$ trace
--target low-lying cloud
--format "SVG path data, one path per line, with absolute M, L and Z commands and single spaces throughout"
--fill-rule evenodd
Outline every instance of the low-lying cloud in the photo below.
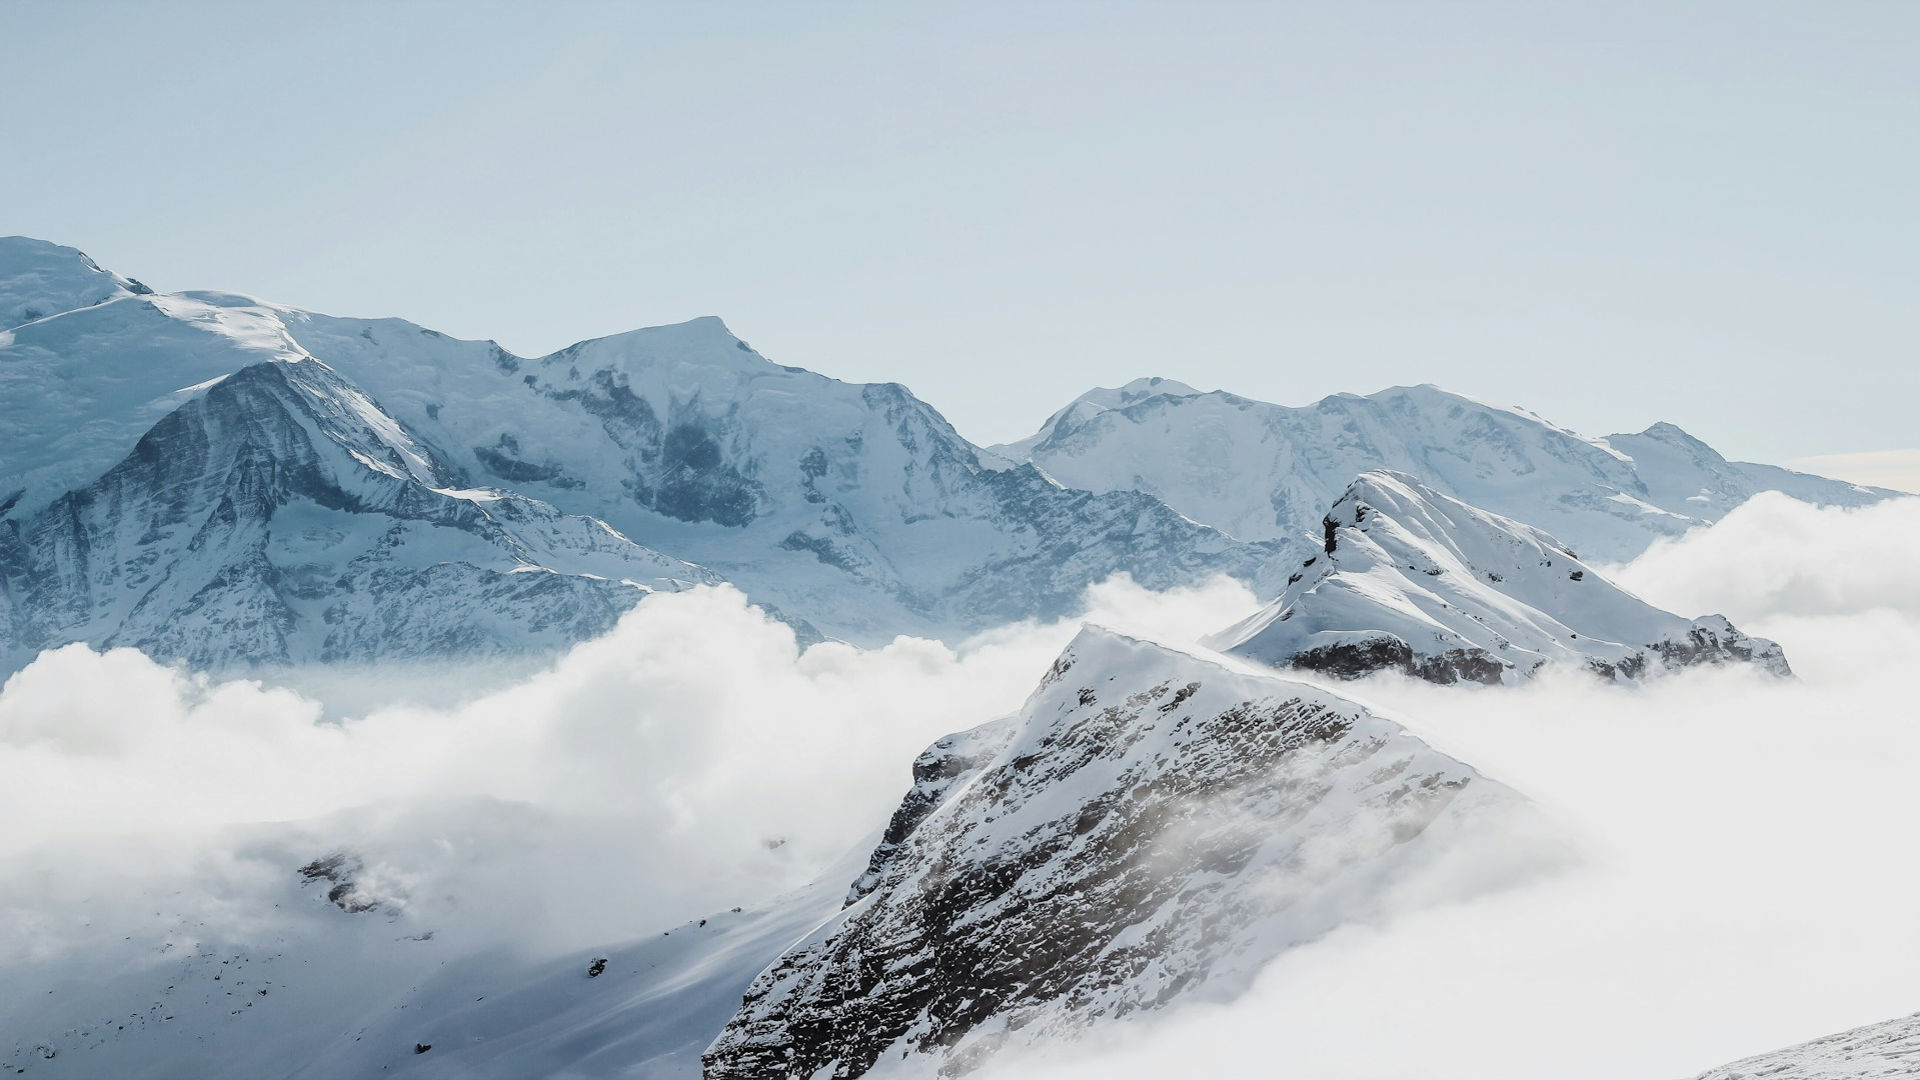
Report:
M 1920 499 L 1837 512 L 1763 495 L 1712 528 L 1658 546 L 1616 576 L 1646 599 L 1686 615 L 1717 613 L 1782 643 L 1799 677 L 1785 682 L 1740 669 L 1702 670 L 1621 689 L 1568 673 L 1512 689 L 1439 688 L 1392 678 L 1334 685 L 1542 804 L 1585 856 L 1575 870 L 1499 892 L 1463 885 L 1447 903 L 1427 895 L 1287 953 L 1236 1003 L 1178 1008 L 1044 1059 L 1003 1057 L 990 1079 L 1285 1073 L 1317 1079 L 1675 1077 L 1786 1043 L 1920 1008 L 1911 974 L 1920 958 L 1920 864 L 1910 858 L 1912 777 L 1920 767 L 1920 713 L 1910 672 L 1920 648 Z M 71 647 L 45 655 L 0 689 L 0 965 L 45 970 L 146 940 L 161 913 L 175 936 L 269 941 L 283 927 L 273 903 L 300 862 L 339 848 L 365 858 L 369 879 L 410 927 L 459 927 L 474 944 L 544 953 L 631 938 L 804 882 L 880 827 L 908 782 L 907 764 L 933 738 L 1015 710 L 1079 622 L 1010 625 L 956 647 L 907 638 L 875 651 L 828 644 L 800 651 L 785 628 L 724 587 L 649 599 L 609 635 L 510 685 L 460 702 L 337 711 L 284 688 L 183 675 L 130 652 Z M 1229 582 L 1158 594 L 1120 580 L 1089 590 L 1087 619 L 1181 647 L 1249 612 L 1256 599 Z
M 604 638 L 578 646 L 551 667 L 504 688 L 452 706 L 393 706 L 332 723 L 313 699 L 252 681 L 220 682 L 163 667 L 131 649 L 96 652 L 81 644 L 49 652 L 7 682 L 0 701 L 0 861 L 0 958 L 57 953 L 64 940 L 62 906 L 86 896 L 96 929 L 115 920 L 108 897 L 124 897 L 128 920 L 155 890 L 190 908 L 199 892 L 245 891 L 259 874 L 281 874 L 334 849 L 350 850 L 393 885 L 389 911 L 409 904 L 425 925 L 476 925 L 518 948 L 560 948 L 616 940 L 798 886 L 882 825 L 909 783 L 909 763 L 933 739 L 1015 710 L 1078 623 L 1010 625 L 955 648 L 911 637 L 871 651 L 830 643 L 799 651 L 791 632 L 725 587 L 650 597 Z M 1155 594 L 1122 578 L 1088 590 L 1088 618 L 1182 643 L 1216 627 L 1214 612 L 1251 609 L 1255 598 L 1231 581 Z
M 1000 1062 L 991 1080 L 1108 1080 L 1169 1075 L 1297 1075 L 1317 1080 L 1679 1078 L 1746 1055 L 1920 1009 L 1912 973 L 1920 955 L 1920 863 L 1910 857 L 1920 721 L 1912 657 L 1920 654 L 1920 499 L 1856 511 L 1824 510 L 1764 495 L 1714 527 L 1656 547 L 1619 576 L 1649 600 L 1690 615 L 1717 611 L 1783 643 L 1799 677 L 1783 681 L 1742 669 L 1700 670 L 1620 689 L 1568 672 L 1516 689 L 1440 688 L 1390 677 L 1342 687 L 1455 755 L 1527 793 L 1564 824 L 1587 855 L 1579 869 L 1532 885 L 1344 928 L 1271 964 L 1249 994 L 1230 1005 L 1188 1007 L 1102 1035 L 1100 1053 L 1084 1047 Z

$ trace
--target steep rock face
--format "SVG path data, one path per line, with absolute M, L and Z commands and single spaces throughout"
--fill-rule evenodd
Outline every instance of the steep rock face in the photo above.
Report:
M 366 396 L 318 361 L 309 359 L 244 367 L 164 418 L 96 482 L 62 496 L 24 528 L 14 520 L 0 521 L 13 648 L 24 653 L 76 640 L 139 647 L 155 655 L 210 668 L 350 659 L 469 656 L 550 651 L 606 630 L 648 590 L 714 580 L 709 572 L 638 546 L 599 522 L 561 514 L 549 506 L 504 492 L 454 488 L 444 463 Z
M 1208 641 L 1213 647 L 1278 667 L 1308 668 L 1351 679 L 1385 668 L 1439 682 L 1514 683 L 1528 678 L 1548 663 L 1582 665 L 1609 678 L 1632 679 L 1666 668 L 1701 663 L 1747 662 L 1784 676 L 1790 672 L 1779 645 L 1742 634 L 1720 615 L 1688 620 L 1649 605 L 1615 585 L 1552 536 L 1441 494 L 1404 475 L 1375 471 L 1358 478 L 1322 520 L 1322 551 L 1305 561 L 1275 602 Z
M 1369 911 L 1395 880 L 1519 802 L 1518 797 L 1348 701 L 1295 683 L 1237 673 L 1161 648 L 1089 628 L 1065 651 L 1019 715 L 937 743 L 915 766 L 915 783 L 841 914 L 794 946 L 754 981 L 740 1010 L 704 1057 L 707 1080 L 860 1075 L 903 1054 L 931 1055 L 946 1075 L 962 1074 L 1006 1042 L 1072 1035 L 1093 1022 L 1167 1004 L 1185 995 L 1227 997 L 1275 953 Z
M 1770 467 L 1733 463 L 1668 423 L 1639 434 L 1587 439 L 1521 409 L 1500 407 L 1428 386 L 1398 387 L 1367 396 L 1340 394 L 1299 409 L 1142 379 L 1121 391 L 1097 390 L 1054 416 L 1038 435 L 995 450 L 1017 460 L 1030 460 L 1063 484 L 1096 491 L 1135 490 L 1155 495 L 1187 516 L 1246 540 L 1296 538 L 1315 533 L 1320 513 L 1356 474 L 1381 469 L 1409 473 L 1436 490 L 1504 515 L 1541 526 L 1599 560 L 1626 561 L 1656 539 L 1716 520 L 1756 492 L 1777 489 L 1818 505 L 1860 506 L 1895 494 Z
M 1920 1014 L 1837 1033 L 1792 1047 L 1754 1056 L 1701 1074 L 1696 1080 L 1892 1080 L 1913 1077 L 1920 1068 Z

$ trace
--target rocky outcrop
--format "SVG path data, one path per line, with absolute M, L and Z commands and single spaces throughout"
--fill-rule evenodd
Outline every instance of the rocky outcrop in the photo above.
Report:
M 1696 1080 L 1893 1080 L 1912 1077 L 1920 1072 L 1920 1013 L 1831 1035 L 1792 1047 L 1754 1056 L 1701 1074 Z
M 931 1055 L 947 1075 L 966 1072 L 1002 1045 L 1047 1035 L 1070 1036 L 1093 1024 L 1196 995 L 1228 996 L 1274 954 L 1374 909 L 1393 884 L 1439 850 L 1468 845 L 1480 825 L 1523 806 L 1518 797 L 1348 701 L 1294 682 L 1237 674 L 1169 650 L 1089 628 L 1064 652 L 1018 716 L 936 744 L 915 764 L 915 782 L 842 913 L 789 950 L 751 984 L 742 1007 L 704 1056 L 707 1080 L 862 1075 L 884 1056 Z

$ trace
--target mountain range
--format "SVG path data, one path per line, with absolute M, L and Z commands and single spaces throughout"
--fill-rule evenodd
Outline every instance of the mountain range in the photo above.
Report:
M 1624 558 L 1661 536 L 1716 518 L 1755 490 L 1772 487 L 1824 504 L 1859 505 L 1890 493 L 1723 459 L 1670 425 L 1605 440 L 1585 440 L 1534 416 L 1423 387 L 1290 409 L 1156 379 L 1082 396 L 1022 443 L 983 451 L 900 384 L 850 384 L 768 361 L 711 317 L 583 342 L 543 358 L 519 358 L 491 342 L 461 341 L 397 319 L 342 319 L 220 292 L 159 293 L 68 248 L 17 236 L 0 241 L 0 667 L 15 669 L 42 649 L 81 639 L 227 671 L 348 660 L 545 655 L 600 633 L 650 590 L 729 580 L 802 634 L 876 645 L 902 633 L 953 638 L 1012 620 L 1071 614 L 1086 586 L 1120 573 L 1156 589 L 1226 573 L 1271 596 L 1317 545 L 1320 518 L 1360 471 L 1397 467 L 1441 492 L 1553 530 L 1592 557 Z
M 713 317 L 591 340 L 536 358 L 392 319 L 342 319 L 224 292 L 159 293 L 68 248 L 13 236 L 0 253 L 0 675 L 66 642 L 131 647 L 208 672 L 248 674 L 310 665 L 548 657 L 605 631 L 650 593 L 729 582 L 805 640 L 885 643 L 901 633 L 955 639 L 999 625 L 1074 615 L 1089 586 L 1120 574 L 1157 590 L 1227 574 L 1270 602 L 1209 639 L 1214 661 L 1095 627 L 1083 627 L 1016 713 L 940 739 L 901 773 L 905 795 L 876 835 L 806 889 L 590 952 L 534 958 L 482 952 L 396 885 L 429 877 L 317 838 L 330 824 L 260 825 L 231 856 L 269 886 L 251 898 L 259 932 L 226 940 L 155 896 L 153 956 L 111 939 L 78 961 L 18 965 L 0 988 L 4 1065 L 36 1075 L 619 1076 L 667 1080 L 884 1075 L 903 1058 L 953 1077 L 1037 1041 L 1081 1038 L 1140 1011 L 1234 997 L 1268 960 L 1351 921 L 1449 896 L 1448 860 L 1467 852 L 1520 881 L 1547 858 L 1525 840 L 1547 830 L 1526 798 L 1347 697 L 1272 669 L 1514 684 L 1557 664 L 1625 682 L 1695 663 L 1740 663 L 1788 676 L 1783 650 L 1711 614 L 1663 612 L 1613 583 L 1606 569 L 1770 489 L 1823 505 L 1862 506 L 1894 493 L 1727 459 L 1674 426 L 1586 439 L 1530 413 L 1422 386 L 1285 407 L 1153 378 L 1083 394 L 1018 443 L 977 447 L 901 384 L 851 384 L 769 361 Z M 448 810 L 479 834 L 496 807 Z
M 1658 423 L 1638 434 L 1588 438 L 1562 428 L 1523 408 L 1498 406 L 1428 385 L 1393 388 L 1365 396 L 1341 393 L 1302 407 L 1280 406 L 1220 391 L 1203 393 L 1169 379 L 1139 379 L 1121 388 L 1093 390 L 1053 415 L 1033 437 L 992 449 L 1008 459 L 1032 462 L 1063 484 L 1095 491 L 1127 490 L 1151 493 L 1186 516 L 1248 541 L 1317 536 L 1322 515 L 1359 473 L 1385 469 L 1415 476 L 1433 490 L 1553 533 L 1590 559 L 1627 562 L 1654 541 L 1715 521 L 1759 491 L 1776 490 L 1818 505 L 1860 506 L 1895 494 L 1764 465 L 1731 462 L 1672 423 Z

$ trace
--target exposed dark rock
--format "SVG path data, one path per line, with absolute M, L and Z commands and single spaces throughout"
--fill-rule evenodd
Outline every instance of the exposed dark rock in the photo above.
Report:
M 1277 950 L 1313 937 L 1365 905 L 1355 894 L 1334 905 L 1311 900 L 1337 881 L 1361 880 L 1445 814 L 1458 821 L 1468 787 L 1488 801 L 1518 800 L 1350 703 L 1298 684 L 1248 677 L 1099 631 L 1087 631 L 1062 655 L 1020 716 L 940 741 L 915 763 L 914 782 L 841 914 L 775 962 L 749 987 L 740 1011 L 703 1058 L 705 1080 L 778 1080 L 862 1077 L 884 1054 L 933 1054 L 944 1077 L 966 1073 L 1007 1040 L 1071 1034 L 1092 1023 L 1162 1006 L 1201 986 L 1238 987 Z M 1327 864 L 1321 844 L 1342 852 Z M 1104 689 L 1090 702 L 1087 683 Z

